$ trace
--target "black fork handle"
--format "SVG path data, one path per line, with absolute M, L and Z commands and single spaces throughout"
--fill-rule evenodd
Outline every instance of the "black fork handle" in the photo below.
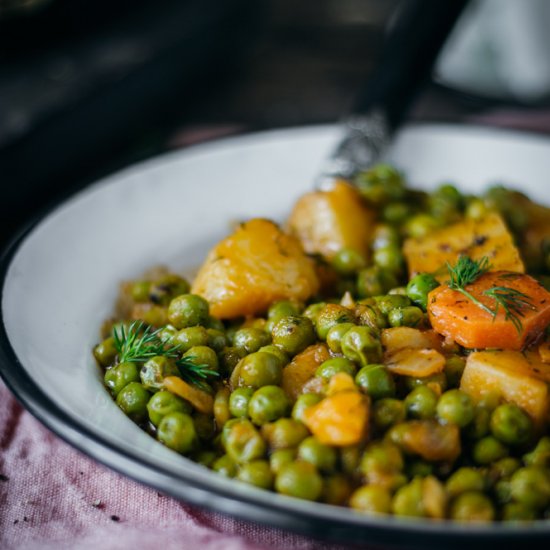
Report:
M 432 68 L 443 45 L 469 0 L 402 0 L 395 15 L 390 24 L 387 36 L 375 68 L 363 90 L 359 93 L 353 113 L 358 114 L 367 113 L 376 110 L 384 115 L 391 129 L 394 129 L 401 123 L 417 93 L 430 76 Z

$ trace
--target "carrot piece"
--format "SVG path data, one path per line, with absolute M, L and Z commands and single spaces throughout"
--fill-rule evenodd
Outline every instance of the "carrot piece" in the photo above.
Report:
M 213 414 L 214 398 L 206 392 L 192 386 L 177 376 L 169 376 L 164 378 L 164 388 L 168 391 L 181 397 L 188 401 L 200 412 L 207 414 Z
M 304 414 L 304 422 L 313 434 L 324 444 L 338 446 L 344 446 L 357 444 L 365 438 L 367 431 L 369 419 L 369 399 L 358 391 L 342 391 L 325 398 L 317 404 L 305 409 Z
M 467 348 L 492 348 L 514 350 L 521 350 L 536 339 L 550 322 L 550 294 L 534 279 L 528 275 L 505 271 L 497 271 L 484 274 L 473 283 L 466 286 L 465 290 L 494 312 L 497 305 L 495 299 L 482 293 L 494 287 L 506 287 L 523 293 L 528 299 L 532 307 L 522 307 L 518 317 L 521 324 L 519 330 L 500 306 L 497 315 L 493 315 L 456 290 L 452 290 L 445 284 L 431 291 L 428 297 L 428 314 L 432 326 L 437 332 Z

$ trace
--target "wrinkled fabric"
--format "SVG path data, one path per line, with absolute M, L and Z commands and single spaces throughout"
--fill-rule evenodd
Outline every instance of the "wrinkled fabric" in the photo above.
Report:
M 21 407 L 4 384 L 0 381 L 0 548 L 8 550 L 14 549 L 39 550 L 94 549 L 111 550 L 128 548 L 173 550 L 266 550 L 274 548 L 285 550 L 336 549 L 341 547 L 320 542 L 280 530 L 241 521 L 185 504 L 122 476 L 88 458 L 58 438 Z

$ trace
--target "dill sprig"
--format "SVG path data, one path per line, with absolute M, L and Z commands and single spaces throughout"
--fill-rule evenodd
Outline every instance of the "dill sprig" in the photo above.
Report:
M 218 377 L 218 373 L 205 364 L 197 363 L 194 356 L 181 357 L 177 346 L 166 346 L 159 336 L 161 329 L 153 330 L 150 325 L 146 325 L 140 319 L 131 323 L 127 329 L 122 325 L 113 327 L 112 333 L 119 362 L 142 362 L 156 356 L 164 356 L 172 359 L 176 359 L 175 363 L 179 371 L 181 378 L 187 382 L 207 391 L 209 388 L 205 381 L 208 377 Z
M 495 307 L 492 309 L 473 296 L 465 287 L 470 284 L 489 271 L 491 267 L 489 259 L 485 256 L 478 260 L 474 260 L 465 255 L 461 255 L 454 267 L 447 262 L 447 268 L 449 275 L 448 287 L 461 293 L 479 307 L 491 315 L 495 319 L 501 307 L 505 313 L 505 319 L 511 321 L 517 331 L 521 333 L 523 326 L 521 321 L 525 309 L 535 309 L 529 297 L 516 289 L 504 286 L 496 286 L 483 291 L 482 295 L 491 298 L 495 301 Z
M 115 347 L 117 351 L 120 362 L 138 362 L 145 361 L 155 356 L 162 355 L 173 358 L 177 357 L 177 351 L 175 347 L 167 348 L 159 337 L 159 330 L 152 330 L 151 326 L 145 324 L 140 320 L 136 320 L 131 323 L 127 329 L 122 325 L 115 326 L 112 331 Z
M 493 298 L 496 304 L 492 314 L 494 319 L 497 315 L 501 306 L 505 313 L 505 319 L 511 321 L 518 332 L 521 333 L 523 326 L 520 318 L 524 317 L 524 310 L 529 309 L 533 310 L 536 309 L 529 297 L 524 293 L 513 288 L 502 286 L 496 286 L 484 291 L 483 295 Z
M 195 363 L 197 357 L 193 356 L 186 356 L 176 361 L 176 365 L 178 368 L 182 379 L 204 391 L 210 391 L 210 388 L 206 382 L 208 377 L 218 377 L 220 373 L 210 368 L 207 364 L 199 363 Z

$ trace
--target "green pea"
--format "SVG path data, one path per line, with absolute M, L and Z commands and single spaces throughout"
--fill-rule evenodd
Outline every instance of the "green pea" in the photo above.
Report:
M 239 362 L 244 356 L 244 351 L 235 347 L 231 346 L 226 346 L 223 350 L 219 352 L 219 363 L 223 373 L 231 374 Z
M 355 317 L 352 311 L 345 307 L 337 304 L 327 304 L 318 314 L 316 322 L 316 328 L 317 336 L 322 340 L 326 340 L 328 332 L 332 327 L 342 323 L 354 323 Z
M 206 345 L 212 349 L 217 352 L 221 352 L 227 345 L 227 340 L 223 331 L 217 329 L 209 328 L 206 329 L 207 333 L 207 340 Z
M 233 460 L 228 454 L 225 454 L 216 460 L 215 460 L 212 466 L 212 470 L 225 477 L 229 478 L 233 478 L 236 476 L 238 468 L 236 464 Z
M 263 352 L 270 353 L 279 359 L 279 361 L 282 367 L 285 367 L 290 361 L 288 354 L 283 350 L 277 346 L 272 344 L 260 347 L 258 351 Z
M 389 441 L 376 441 L 367 446 L 362 456 L 359 466 L 360 473 L 369 481 L 376 481 L 380 474 L 400 473 L 404 467 L 404 461 L 402 453 L 396 445 Z
M 216 432 L 216 428 L 213 416 L 209 414 L 195 412 L 192 419 L 195 427 L 196 432 L 199 438 L 204 441 L 209 441 L 213 439 Z
M 264 424 L 262 431 L 266 429 L 264 436 L 268 441 L 270 449 L 293 448 L 298 446 L 309 434 L 308 430 L 303 423 L 291 418 L 280 418 L 271 424 Z
M 446 488 L 448 495 L 452 498 L 460 494 L 470 491 L 476 491 L 483 492 L 486 486 L 485 475 L 480 471 L 470 467 L 462 467 L 453 472 L 446 482 Z
M 392 273 L 398 274 L 398 275 L 402 273 L 404 264 L 404 259 L 400 248 L 396 246 L 387 246 L 376 249 L 373 254 L 373 261 L 375 265 Z
M 485 495 L 478 491 L 470 491 L 459 494 L 451 503 L 450 512 L 450 517 L 455 520 L 460 521 L 485 522 L 492 521 L 495 517 L 495 509 L 490 499 Z
M 345 474 L 338 473 L 323 476 L 323 488 L 320 500 L 325 503 L 340 506 L 344 506 L 347 502 L 352 492 L 352 486 L 350 481 Z
M 399 327 L 403 326 L 410 327 L 415 327 L 420 324 L 421 324 L 424 318 L 424 314 L 420 308 L 413 306 L 401 308 L 396 308 L 390 311 L 387 316 L 389 325 L 392 327 Z
M 341 353 L 341 340 L 344 334 L 351 328 L 356 324 L 348 322 L 349 323 L 343 323 L 337 324 L 330 328 L 327 333 L 326 337 L 326 341 L 329 348 L 332 351 L 336 353 Z
M 151 396 L 151 395 L 143 385 L 137 382 L 129 382 L 118 394 L 116 400 L 117 405 L 122 409 L 125 414 L 131 418 L 134 422 L 139 423 L 143 422 L 147 420 L 147 404 Z
M 310 305 L 303 311 L 302 315 L 310 320 L 314 325 L 321 310 L 326 306 L 326 302 L 317 302 Z
M 437 415 L 440 420 L 445 423 L 455 424 L 462 428 L 469 424 L 474 419 L 475 413 L 475 407 L 470 397 L 463 392 L 457 389 L 452 389 L 442 394 L 437 404 Z
M 351 496 L 349 502 L 350 507 L 361 512 L 371 514 L 390 514 L 392 507 L 392 498 L 391 494 L 386 488 L 375 485 L 368 485 L 358 488 Z
M 407 463 L 406 468 L 407 477 L 410 479 L 417 477 L 424 477 L 431 476 L 434 471 L 434 465 L 424 460 L 418 459 L 412 459 Z
M 380 311 L 384 315 L 388 315 L 393 309 L 400 308 L 405 308 L 411 306 L 411 300 L 406 296 L 395 294 L 390 295 L 386 293 L 386 295 L 376 296 L 374 298 L 376 305 Z
M 262 458 L 266 455 L 266 444 L 260 433 L 250 421 L 244 418 L 230 420 L 224 427 L 222 434 L 222 442 L 226 452 L 233 461 L 239 464 Z
M 423 495 L 422 478 L 415 478 L 409 483 L 398 489 L 392 500 L 392 510 L 395 515 L 402 516 L 421 517 L 425 516 L 425 512 L 423 502 Z
M 183 354 L 182 358 L 187 360 L 196 365 L 205 365 L 209 370 L 218 372 L 219 368 L 219 363 L 217 355 L 215 351 L 207 346 L 200 345 L 198 346 L 193 346 Z
M 357 251 L 349 248 L 342 248 L 334 256 L 331 263 L 335 270 L 341 275 L 350 275 L 365 267 L 366 265 L 366 261 L 364 255 Z
M 321 395 L 313 393 L 306 393 L 298 396 L 292 410 L 292 418 L 301 422 L 303 422 L 303 414 L 305 409 L 318 403 L 324 398 Z
M 303 440 L 298 447 L 297 455 L 298 459 L 311 463 L 321 472 L 330 473 L 335 471 L 338 457 L 335 449 L 322 443 L 315 436 L 310 436 Z
M 374 204 L 383 204 L 389 201 L 402 199 L 405 195 L 405 189 L 403 176 L 392 166 L 385 164 L 379 164 L 367 170 L 359 173 L 355 178 L 354 182 L 363 197 L 370 202 Z
M 172 393 L 164 390 L 156 393 L 151 397 L 147 404 L 147 409 L 149 418 L 153 425 L 158 427 L 163 417 L 172 412 L 182 412 L 188 414 L 192 413 L 192 406 L 188 402 Z
M 420 385 L 411 391 L 406 397 L 404 401 L 407 414 L 410 418 L 421 419 L 430 419 L 435 417 L 438 400 L 437 394 L 429 387 L 425 385 Z
M 321 495 L 323 488 L 323 480 L 314 465 L 308 462 L 301 461 L 298 461 L 282 466 L 276 477 L 275 484 L 276 491 L 282 494 L 313 501 L 317 500 Z
M 375 250 L 386 247 L 396 247 L 400 246 L 400 241 L 401 241 L 398 229 L 391 225 L 384 223 L 376 225 L 373 231 L 372 248 Z
M 244 464 L 239 467 L 236 477 L 238 480 L 260 488 L 268 490 L 272 488 L 274 477 L 270 469 L 269 462 L 266 460 L 255 460 Z
M 479 405 L 475 407 L 474 418 L 464 429 L 464 435 L 470 439 L 477 440 L 482 438 L 489 434 L 490 430 L 489 428 L 491 412 L 485 407 Z
M 440 284 L 433 275 L 426 273 L 421 273 L 411 278 L 406 288 L 406 294 L 412 301 L 414 303 L 425 311 L 427 308 L 427 301 L 429 292 L 439 286 Z
M 527 506 L 538 509 L 544 508 L 550 504 L 550 473 L 547 469 L 535 466 L 529 466 L 519 469 L 513 474 L 510 480 L 510 490 L 512 499 Z
M 495 482 L 493 488 L 494 499 L 496 503 L 500 505 L 505 504 L 511 501 L 511 485 L 509 479 L 502 479 Z
M 140 371 L 140 375 L 141 381 L 145 388 L 155 391 L 161 389 L 164 383 L 164 378 L 168 376 L 179 376 L 179 371 L 173 360 L 164 356 L 154 356 L 145 363 L 144 363 Z
M 108 337 L 100 343 L 94 347 L 93 353 L 96 360 L 102 367 L 108 367 L 114 362 L 118 352 L 115 345 L 115 341 L 113 337 Z
M 447 184 L 441 186 L 437 189 L 429 196 L 428 203 L 431 212 L 435 218 L 440 220 L 444 223 L 448 224 L 459 220 L 464 204 L 464 200 L 462 196 L 454 186 Z
M 115 398 L 125 386 L 131 382 L 139 382 L 140 379 L 138 369 L 135 363 L 131 362 L 123 362 L 107 370 L 106 371 L 104 377 L 104 383 Z
M 431 389 L 435 388 L 439 388 L 439 391 L 444 391 L 447 387 L 448 383 L 444 372 L 440 372 L 429 376 L 417 378 L 411 377 L 401 377 L 407 390 L 412 390 L 421 386 L 426 386 Z
M 175 337 L 178 332 L 176 328 L 169 324 L 164 326 L 158 330 L 157 334 L 160 340 L 165 344 L 172 345 L 173 338 Z
M 269 459 L 271 471 L 276 475 L 279 473 L 284 466 L 291 463 L 295 461 L 296 455 L 297 450 L 294 448 L 275 449 L 270 455 Z
M 521 503 L 515 502 L 511 502 L 506 504 L 505 504 L 502 510 L 502 519 L 505 521 L 515 522 L 522 521 L 532 521 L 536 519 L 537 515 L 535 510 Z
M 276 319 L 277 320 L 283 317 L 292 316 L 296 316 L 300 315 L 302 309 L 301 305 L 294 301 L 288 300 L 282 300 L 272 303 L 268 309 L 267 315 L 267 319 L 270 320 Z
M 198 346 L 205 346 L 208 342 L 208 336 L 207 329 L 202 326 L 184 327 L 173 336 L 171 343 L 176 346 L 182 353 L 188 351 L 191 347 Z
M 261 329 L 250 327 L 245 327 L 236 331 L 233 338 L 233 345 L 238 348 L 243 349 L 248 354 L 258 351 L 261 347 L 269 344 L 271 339 L 269 335 Z
M 382 218 L 387 222 L 391 224 L 398 225 L 402 224 L 411 214 L 411 209 L 409 205 L 405 203 L 401 202 L 393 202 L 386 205 L 383 210 L 382 214 Z
M 502 442 L 508 445 L 521 445 L 527 442 L 532 436 L 534 427 L 530 417 L 520 408 L 516 404 L 508 403 L 499 406 L 493 411 L 490 421 L 490 428 L 493 435 Z
M 409 219 L 405 224 L 405 233 L 412 238 L 420 238 L 424 237 L 439 227 L 438 221 L 432 216 L 428 214 L 417 214 Z
M 472 450 L 472 456 L 476 464 L 487 465 L 508 455 L 508 449 L 497 439 L 492 436 L 486 436 L 476 442 Z
M 315 333 L 313 323 L 307 317 L 295 316 L 287 316 L 278 320 L 274 326 L 272 332 L 272 336 L 273 344 L 278 346 L 291 356 L 295 355 L 302 351 L 307 347 L 315 342 Z
M 151 285 L 151 281 L 133 281 L 130 292 L 132 300 L 139 303 L 144 303 L 149 301 L 149 296 Z
M 357 368 L 353 362 L 344 357 L 334 357 L 323 362 L 315 371 L 315 376 L 319 376 L 327 380 L 331 378 L 335 374 L 343 372 L 353 377 L 355 375 Z
M 208 323 L 209 319 L 209 306 L 207 301 L 203 298 L 194 294 L 182 294 L 172 299 L 168 307 L 168 318 L 171 324 L 180 329 L 197 325 L 204 325 Z
M 281 387 L 271 385 L 267 385 L 256 390 L 249 401 L 248 412 L 250 419 L 257 425 L 262 425 L 276 420 L 286 415 L 290 412 L 291 404 L 289 398 Z
M 262 352 L 258 351 L 243 358 L 238 372 L 239 378 L 239 385 L 257 388 L 264 386 L 281 384 L 282 376 L 282 372 L 283 368 L 278 358 L 273 353 Z
M 357 476 L 359 466 L 363 452 L 362 446 L 358 445 L 351 445 L 339 448 L 339 459 L 341 468 L 344 473 L 352 478 L 356 478 Z
M 537 443 L 534 449 L 528 453 L 523 456 L 524 463 L 528 466 L 538 466 L 548 468 L 550 467 L 550 437 L 544 435 Z
M 387 318 L 375 304 L 367 304 L 359 302 L 356 306 L 355 311 L 358 325 L 370 327 L 374 332 L 378 332 L 379 330 L 388 326 Z M 328 336 L 327 338 L 327 344 L 328 342 Z
M 488 210 L 483 200 L 478 198 L 474 198 L 468 201 L 465 211 L 465 216 L 470 219 L 479 220 L 486 216 Z
M 376 401 L 373 405 L 372 413 L 374 426 L 381 431 L 384 431 L 394 425 L 404 421 L 406 417 L 406 410 L 404 402 L 400 400 L 392 398 L 383 398 Z
M 149 300 L 156 304 L 166 306 L 174 297 L 188 293 L 190 289 L 190 285 L 186 280 L 179 276 L 174 274 L 166 274 L 151 283 L 149 289 Z
M 358 363 L 363 366 L 373 363 L 379 362 L 382 358 L 382 347 L 380 341 L 373 335 L 372 331 L 369 327 L 361 326 L 356 326 L 347 331 L 342 338 L 341 343 L 342 353 L 349 359 Z
M 357 275 L 356 285 L 359 298 L 363 298 L 381 295 L 398 285 L 397 275 L 378 266 L 371 266 L 359 271 Z
M 521 467 L 521 462 L 517 458 L 511 457 L 505 457 L 491 464 L 489 472 L 489 477 L 493 480 L 497 480 L 511 477 L 512 474 Z
M 209 450 L 201 450 L 192 454 L 191 459 L 195 462 L 199 464 L 208 468 L 212 468 L 214 464 L 218 458 L 216 452 Z
M 249 387 L 242 387 L 234 390 L 231 394 L 229 400 L 229 410 L 232 416 L 239 418 L 248 416 L 248 406 L 250 399 L 254 393 L 254 389 Z
M 393 397 L 396 391 L 395 382 L 392 375 L 384 365 L 380 364 L 372 364 L 362 367 L 355 377 L 355 381 L 361 390 L 375 400 L 383 398 Z
M 179 453 L 184 454 L 189 452 L 197 445 L 197 434 L 195 430 L 195 426 L 192 419 L 188 414 L 181 412 L 170 412 L 163 417 L 159 424 L 157 431 L 157 439 L 168 447 Z
M 465 366 L 465 359 L 461 357 L 456 355 L 452 355 L 446 359 L 444 370 L 446 376 L 450 386 L 455 387 L 459 386 L 460 382 Z

